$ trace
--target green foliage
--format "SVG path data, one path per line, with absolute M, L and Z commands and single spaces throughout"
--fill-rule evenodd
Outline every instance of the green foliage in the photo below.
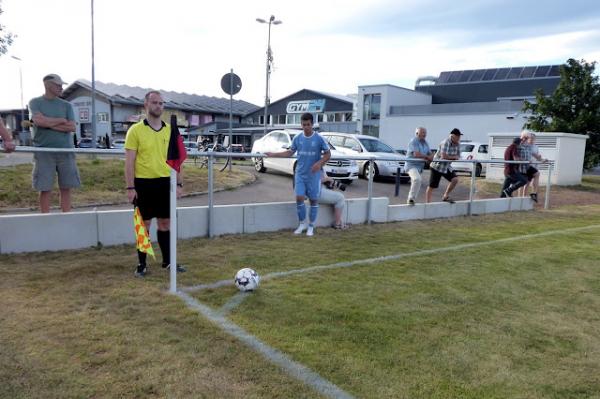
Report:
M 555 92 L 548 97 L 540 89 L 536 93 L 536 103 L 525 102 L 523 111 L 532 113 L 524 127 L 540 132 L 549 131 L 566 132 L 580 134 L 586 134 L 590 137 L 587 143 L 584 164 L 584 168 L 590 168 L 600 163 L 600 84 L 597 76 L 594 76 L 595 62 L 589 63 L 584 60 L 578 61 L 570 58 L 561 68 L 561 80 Z
M 12 44 L 14 37 L 15 36 L 8 32 L 3 33 L 1 32 L 5 31 L 4 27 L 1 23 L 0 26 L 0 55 L 2 55 L 6 53 L 8 49 L 8 47 Z M 1 7 L 0 6 L 0 16 L 3 12 Z M 1 1 L 0 4 L 1 5 Z

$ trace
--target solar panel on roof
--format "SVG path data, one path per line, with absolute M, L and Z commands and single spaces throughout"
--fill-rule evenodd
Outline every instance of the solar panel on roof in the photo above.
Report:
M 534 75 L 534 77 L 545 77 L 550 69 L 550 66 L 538 66 L 536 71 Z
M 448 80 L 448 83 L 457 83 L 460 78 L 462 71 L 453 71 L 450 76 Z
M 512 68 L 511 68 L 507 76 L 507 79 L 518 79 L 523 69 L 522 67 L 514 67 Z
M 473 70 L 466 70 L 461 73 L 458 81 L 461 82 L 467 82 L 472 74 L 473 72 Z
M 560 66 L 558 65 L 552 65 L 548 74 L 548 76 L 560 76 Z
M 441 73 L 439 77 L 437 82 L 440 83 L 447 83 L 449 77 L 451 73 L 449 72 L 441 72 Z
M 497 72 L 499 70 L 495 68 L 493 69 L 489 69 L 485 70 L 484 74 L 481 80 L 486 81 L 492 80 Z
M 507 76 L 510 70 L 510 68 L 500 68 L 494 78 L 494 80 L 501 80 L 506 79 Z
M 484 69 L 478 69 L 480 70 L 475 70 L 471 76 L 469 81 L 473 82 L 477 81 L 481 81 L 483 77 L 486 70 Z
M 524 68 L 522 73 L 521 74 L 521 78 L 529 78 L 533 77 L 535 71 L 537 67 L 533 66 L 529 66 L 531 67 L 526 67 Z

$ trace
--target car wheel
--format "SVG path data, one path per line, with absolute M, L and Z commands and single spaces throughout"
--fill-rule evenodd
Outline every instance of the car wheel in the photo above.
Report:
M 363 171 L 363 176 L 366 178 L 364 179 L 369 179 L 369 168 L 370 162 L 366 162 Z M 374 180 L 379 177 L 379 173 L 378 168 L 376 163 L 375 162 L 373 166 L 374 172 L 374 176 L 373 180 Z
M 260 173 L 264 173 L 266 170 L 265 166 L 264 168 L 264 163 L 262 158 L 253 158 L 254 167 L 256 171 Z
M 478 164 L 480 163 L 476 164 L 476 166 L 475 173 L 476 177 L 480 177 L 482 172 L 482 164 Z

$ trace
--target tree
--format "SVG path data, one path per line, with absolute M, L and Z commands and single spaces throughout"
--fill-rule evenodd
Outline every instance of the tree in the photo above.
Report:
M 549 131 L 564 132 L 589 135 L 586 145 L 584 164 L 584 168 L 588 169 L 600 164 L 600 83 L 594 73 L 596 62 L 589 63 L 584 60 L 578 61 L 570 58 L 565 64 L 560 67 L 560 74 L 561 78 L 557 88 L 552 95 L 547 96 L 540 90 L 535 91 L 536 103 L 525 101 L 522 111 L 532 113 L 523 127 L 540 132 Z
M 4 26 L 0 24 L 0 56 L 6 53 L 8 49 L 8 47 L 12 44 L 14 36 L 9 32 L 6 32 Z M 3 12 L 0 6 L 0 16 Z M 1 1 L 0 4 L 1 6 Z

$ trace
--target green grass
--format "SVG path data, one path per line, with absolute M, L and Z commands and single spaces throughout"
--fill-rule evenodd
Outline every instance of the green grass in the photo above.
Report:
M 73 205 L 77 207 L 100 204 L 115 204 L 126 203 L 127 197 L 125 190 L 124 171 L 124 161 L 119 159 L 92 159 L 78 158 L 78 166 L 81 179 L 82 187 L 73 191 Z M 33 190 L 31 184 L 32 165 L 26 164 L 0 168 L 0 187 L 10 188 L 0 191 L 0 211 L 17 208 L 27 208 L 36 209 L 38 205 L 38 193 Z M 190 161 L 184 164 L 183 168 L 185 188 L 184 193 L 206 192 L 208 186 L 207 169 L 198 167 Z M 234 168 L 231 173 L 227 171 L 221 172 L 215 169 L 215 177 L 214 186 L 216 190 L 234 188 L 252 181 L 254 176 L 246 172 Z M 53 205 L 58 205 L 57 189 L 55 186 Z
M 600 389 L 600 273 L 598 258 L 600 228 L 583 232 L 545 236 L 433 254 L 407 257 L 382 263 L 329 270 L 267 280 L 228 316 L 232 321 L 355 396 L 363 398 L 597 398 Z M 135 260 L 133 247 L 120 247 L 0 257 L 2 304 L 0 308 L 0 398 L 99 397 L 313 398 L 317 395 L 189 309 L 176 297 L 166 294 L 168 276 L 155 264 L 150 265 L 151 274 L 143 281 L 132 278 Z M 600 205 L 533 212 L 353 227 L 345 232 L 319 228 L 316 238 L 294 237 L 289 231 L 180 241 L 178 258 L 190 268 L 178 278 L 181 286 L 231 279 L 240 267 L 253 267 L 262 275 L 273 272 L 513 237 L 600 223 Z M 238 292 L 232 286 L 194 293 L 195 298 L 217 310 Z

